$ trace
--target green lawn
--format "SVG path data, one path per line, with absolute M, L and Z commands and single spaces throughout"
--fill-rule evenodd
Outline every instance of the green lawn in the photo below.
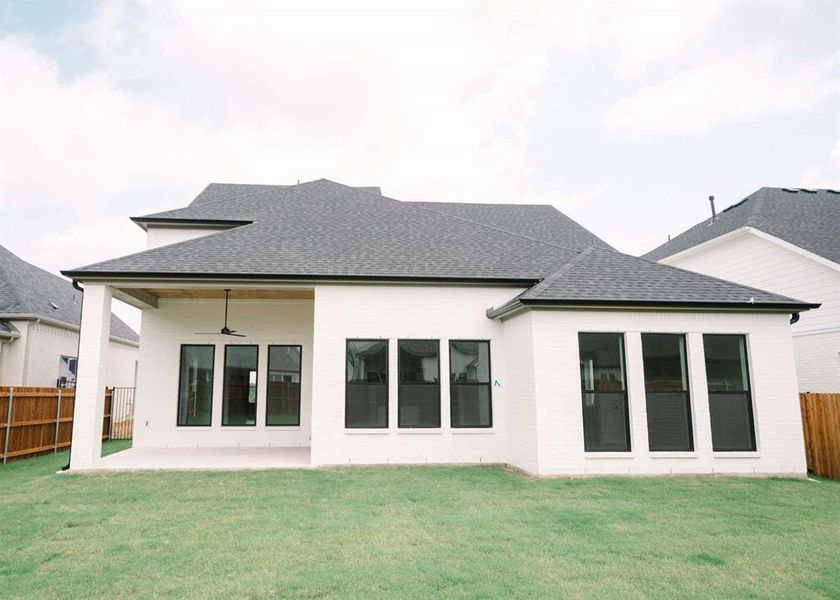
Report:
M 840 482 L 695 478 L 661 479 L 535 480 L 497 468 L 437 467 L 270 472 L 113 474 L 56 476 L 53 472 L 67 460 L 61 453 L 0 466 L 0 596 L 7 598 L 151 597 L 458 598 L 655 597 L 840 597 Z

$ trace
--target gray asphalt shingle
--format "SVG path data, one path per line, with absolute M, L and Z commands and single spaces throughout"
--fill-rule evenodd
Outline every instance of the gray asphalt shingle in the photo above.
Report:
M 192 202 L 191 206 L 137 218 L 242 221 L 250 223 L 190 240 L 64 272 L 72 277 L 114 277 L 143 275 L 158 277 L 216 276 L 406 280 L 411 279 L 497 281 L 519 282 L 532 287 L 521 297 L 526 301 L 648 302 L 652 303 L 787 306 L 798 304 L 795 300 L 618 253 L 574 221 L 550 207 L 473 204 L 468 205 L 401 202 L 376 193 L 323 180 L 292 186 L 259 186 L 271 189 L 248 190 L 247 186 L 214 191 L 216 201 Z
M 76 290 L 69 281 L 50 273 L 22 260 L 4 247 L 0 246 L 0 313 L 7 316 L 18 315 L 34 315 L 72 325 L 79 326 L 81 321 L 81 293 Z M 115 315 L 111 315 L 111 336 L 133 341 L 139 341 L 139 335 Z
M 831 190 L 800 190 L 764 187 L 760 189 L 743 200 L 719 213 L 715 221 L 707 219 L 646 254 L 642 258 L 657 261 L 743 227 L 752 227 L 788 242 L 834 262 L 840 264 L 840 192 Z

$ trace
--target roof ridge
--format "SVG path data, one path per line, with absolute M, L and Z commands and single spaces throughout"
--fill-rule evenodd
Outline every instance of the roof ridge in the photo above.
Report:
M 573 258 L 566 263 L 520 294 L 517 298 L 518 298 L 547 286 L 551 282 L 555 281 L 563 276 L 566 272 L 570 270 L 573 265 L 590 254 L 596 249 L 596 246 L 592 245 L 581 251 Z
M 762 192 L 750 201 L 755 201 L 755 203 L 746 220 L 744 226 L 757 228 L 760 218 L 764 202 L 764 196 Z M 764 188 L 760 191 L 763 192 Z
M 266 189 L 257 191 L 246 194 L 213 200 L 200 203 L 201 207 L 222 202 L 236 200 L 276 190 L 278 188 L 286 189 L 295 187 L 302 184 L 290 185 L 284 185 L 276 184 L 278 185 L 262 184 L 214 184 L 217 185 L 264 185 L 270 189 Z M 189 208 L 193 204 L 189 204 L 183 208 Z M 205 188 L 205 190 L 211 185 L 215 183 L 210 183 Z M 178 209 L 170 209 L 174 211 Z M 160 211 L 163 212 L 170 212 L 168 211 Z

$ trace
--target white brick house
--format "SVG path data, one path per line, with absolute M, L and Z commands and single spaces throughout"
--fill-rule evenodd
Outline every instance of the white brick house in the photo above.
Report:
M 805 475 L 805 463 L 789 324 L 791 316 L 814 305 L 620 254 L 553 208 L 545 206 L 405 203 L 382 196 L 377 189 L 351 187 L 323 180 L 292 186 L 209 185 L 188 207 L 133 219 L 150 234 L 148 251 L 65 272 L 86 285 L 82 346 L 71 470 L 166 467 L 225 468 L 420 463 L 507 463 L 539 475 L 730 473 Z M 113 296 L 144 309 L 133 449 L 100 459 L 95 416 L 101 413 L 101 366 L 106 359 L 104 316 Z

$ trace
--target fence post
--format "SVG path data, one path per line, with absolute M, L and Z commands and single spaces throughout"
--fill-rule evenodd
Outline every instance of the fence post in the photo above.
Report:
M 57 401 L 56 420 L 54 438 L 54 453 L 57 453 L 57 447 L 59 436 L 60 421 L 61 409 L 61 388 L 58 388 L 57 393 Z
M 4 443 L 3 464 L 7 464 L 10 438 L 11 426 L 11 421 L 13 413 L 13 408 L 12 410 L 14 395 L 14 387 L 9 387 L 9 396 L 6 423 L 6 429 Z
M 109 422 L 108 437 L 107 441 L 111 441 L 113 432 L 114 412 L 114 388 L 111 388 L 111 393 L 108 404 L 109 410 Z M 108 388 L 106 386 L 106 396 L 108 392 Z

